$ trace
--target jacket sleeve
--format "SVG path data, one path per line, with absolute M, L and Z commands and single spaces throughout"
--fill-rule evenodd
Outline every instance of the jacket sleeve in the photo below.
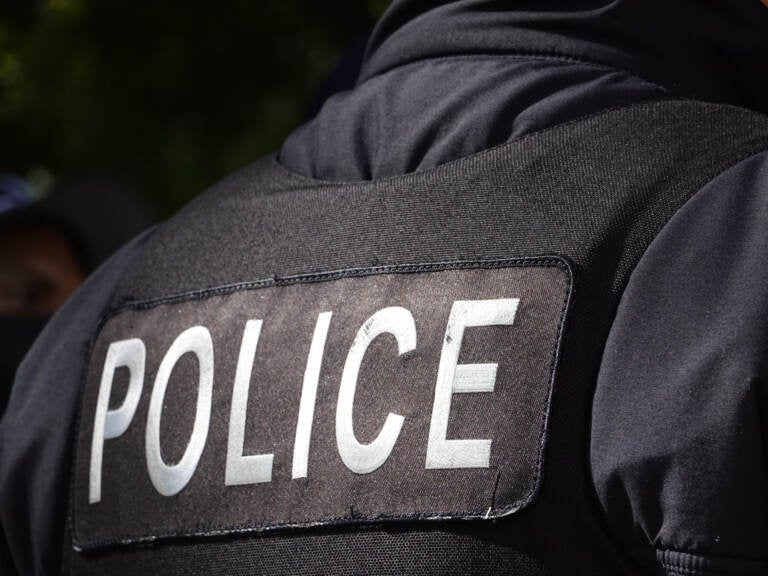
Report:
M 70 471 L 70 458 L 78 403 L 90 341 L 101 317 L 109 303 L 118 279 L 150 233 L 145 232 L 119 251 L 87 280 L 50 321 L 18 369 L 10 400 L 0 427 L 0 573 L 33 575 L 58 573 L 66 514 Z
M 638 562 L 663 575 L 768 574 L 768 291 L 768 152 L 746 159 L 715 178 L 678 211 L 652 243 L 632 275 L 617 312 L 605 350 L 594 399 L 591 453 L 593 481 L 611 533 Z

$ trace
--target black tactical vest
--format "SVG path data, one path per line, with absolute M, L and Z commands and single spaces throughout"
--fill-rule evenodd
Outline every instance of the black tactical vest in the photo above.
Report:
M 768 121 L 736 108 L 672 100 L 614 110 L 543 131 L 428 171 L 370 182 L 346 183 L 317 181 L 288 173 L 271 156 L 234 175 L 194 201 L 156 232 L 126 275 L 94 338 L 87 364 L 76 443 L 64 570 L 74 574 L 632 574 L 635 570 L 607 532 L 591 485 L 588 450 L 591 402 L 605 341 L 628 277 L 654 237 L 682 204 L 719 173 L 768 145 Z

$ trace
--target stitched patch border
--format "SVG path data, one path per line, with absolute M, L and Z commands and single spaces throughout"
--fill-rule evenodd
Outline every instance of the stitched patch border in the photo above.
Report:
M 549 412 L 556 376 L 562 338 L 568 310 L 573 297 L 573 272 L 570 262 L 562 256 L 543 256 L 526 258 L 456 261 L 374 266 L 286 276 L 274 276 L 260 280 L 198 290 L 147 300 L 127 302 L 104 315 L 90 345 L 88 366 L 91 361 L 96 341 L 109 320 L 126 311 L 148 310 L 163 305 L 171 305 L 266 288 L 325 282 L 347 278 L 354 278 L 388 274 L 415 274 L 456 270 L 488 270 L 526 267 L 556 267 L 565 274 L 565 292 L 559 313 L 555 340 L 549 364 L 549 377 L 543 405 L 537 455 L 530 489 L 522 498 L 496 508 L 495 494 L 488 509 L 484 511 L 472 510 L 431 511 L 408 514 L 363 514 L 350 510 L 343 516 L 329 516 L 310 521 L 263 522 L 220 525 L 214 524 L 198 524 L 194 529 L 162 531 L 147 535 L 121 534 L 111 538 L 91 540 L 82 538 L 79 533 L 75 511 L 76 479 L 74 468 L 81 456 L 78 442 L 72 464 L 69 517 L 74 549 L 81 551 L 97 549 L 117 545 L 139 544 L 174 538 L 216 536 L 295 530 L 327 526 L 410 521 L 463 520 L 491 520 L 512 514 L 526 507 L 533 502 L 540 491 L 549 421 Z M 76 429 L 80 432 L 83 407 L 82 387 Z M 501 475 L 499 471 L 496 481 L 497 485 Z

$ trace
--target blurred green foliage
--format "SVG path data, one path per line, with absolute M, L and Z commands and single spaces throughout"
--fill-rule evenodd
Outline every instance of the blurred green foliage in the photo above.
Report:
M 304 120 L 316 87 L 348 44 L 366 33 L 387 3 L 381 0 L 289 0 L 194 2 L 175 0 L 156 2 L 131 0 L 6 0 L 0 12 L 0 170 L 26 175 L 43 167 L 60 180 L 95 174 L 119 178 L 135 188 L 165 217 L 221 177 L 278 148 L 285 136 Z

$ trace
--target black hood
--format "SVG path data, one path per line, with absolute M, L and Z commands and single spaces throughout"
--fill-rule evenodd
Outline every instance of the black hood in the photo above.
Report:
M 376 27 L 371 37 L 359 82 L 392 68 L 422 59 L 479 54 L 540 55 L 611 65 L 660 84 L 676 95 L 743 106 L 768 113 L 768 76 L 764 72 L 768 57 L 768 9 L 757 0 L 555 0 L 462 0 L 451 2 L 428 0 L 394 0 Z

